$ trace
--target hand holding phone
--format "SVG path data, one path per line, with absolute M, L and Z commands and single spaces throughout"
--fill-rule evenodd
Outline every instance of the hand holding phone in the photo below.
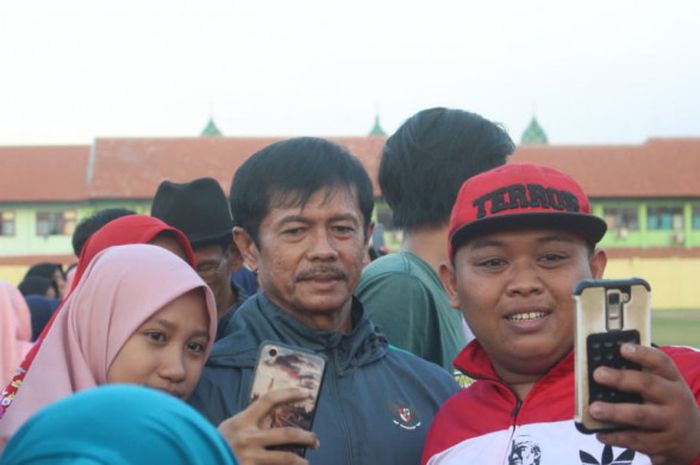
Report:
M 326 364 L 323 356 L 301 348 L 288 346 L 280 343 L 264 342 L 260 349 L 250 396 L 250 404 L 267 393 L 290 388 L 301 388 L 307 390 L 311 395 L 305 399 L 297 402 L 281 404 L 271 409 L 261 422 L 262 428 L 275 428 L 292 426 L 311 431 Z M 305 453 L 306 447 L 302 445 L 269 446 L 268 448 L 276 450 L 290 450 L 303 457 Z
M 295 389 L 291 388 L 272 391 L 264 394 L 242 411 L 224 421 L 219 425 L 218 430 L 229 445 L 241 465 L 257 463 L 286 463 L 298 465 L 308 465 L 308 461 L 295 455 L 290 451 L 270 450 L 281 444 L 294 444 L 306 448 L 317 448 L 319 444 L 316 436 L 313 432 L 294 427 L 290 428 L 262 428 L 261 423 L 271 410 L 281 405 L 304 400 L 309 398 L 309 391 L 305 389 Z
M 576 284 L 573 294 L 576 310 L 575 355 L 575 419 L 577 428 L 586 433 L 622 430 L 627 426 L 617 423 L 599 421 L 591 417 L 588 408 L 591 403 L 598 401 L 613 403 L 643 403 L 640 394 L 621 391 L 597 383 L 593 377 L 593 373 L 599 366 L 606 366 L 620 370 L 641 370 L 640 366 L 622 357 L 620 347 L 627 342 L 650 346 L 651 342 L 651 321 L 650 286 L 645 280 L 637 278 L 622 280 L 584 280 Z

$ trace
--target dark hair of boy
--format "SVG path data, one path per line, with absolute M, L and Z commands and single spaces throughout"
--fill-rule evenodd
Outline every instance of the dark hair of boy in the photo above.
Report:
M 360 209 L 364 218 L 364 229 L 366 234 L 371 220 L 371 214 L 374 204 L 372 183 L 361 162 L 342 146 L 323 139 L 308 137 L 300 137 L 273 144 L 254 154 L 236 173 L 233 179 L 229 197 L 234 225 L 245 229 L 260 248 L 259 231 L 260 223 L 269 211 L 271 204 L 287 207 L 304 206 L 314 193 L 326 187 L 349 187 L 356 191 Z
M 81 220 L 76 227 L 72 236 L 72 245 L 75 255 L 79 257 L 83 247 L 89 237 L 103 226 L 115 219 L 128 215 L 137 214 L 132 210 L 124 208 L 106 208 L 98 211 L 91 216 Z
M 383 197 L 392 209 L 394 225 L 401 229 L 410 230 L 444 225 L 448 222 L 451 210 L 460 187 L 464 181 L 474 175 L 505 163 L 508 156 L 515 150 L 515 146 L 508 134 L 502 127 L 474 113 L 456 109 L 432 108 L 419 112 L 410 118 L 386 141 L 379 168 L 379 182 Z

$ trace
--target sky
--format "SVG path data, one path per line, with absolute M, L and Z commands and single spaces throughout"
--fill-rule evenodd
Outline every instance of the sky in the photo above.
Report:
M 534 114 L 553 144 L 639 144 L 651 137 L 700 137 L 700 3 L 696 0 L 569 0 L 355 0 L 351 2 L 332 0 L 118 0 L 24 0 L 0 2 L 0 145 L 89 144 L 97 137 L 189 137 L 199 135 L 211 115 L 226 136 L 363 136 L 371 130 L 376 112 L 389 135 L 407 118 L 421 109 L 438 106 L 470 110 L 503 124 L 517 142 Z

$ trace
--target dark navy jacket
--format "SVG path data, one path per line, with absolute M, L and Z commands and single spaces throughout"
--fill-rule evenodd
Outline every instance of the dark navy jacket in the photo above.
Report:
M 325 356 L 328 362 L 313 428 L 321 443 L 319 450 L 307 450 L 307 457 L 311 465 L 404 465 L 419 464 L 424 440 L 433 418 L 442 403 L 459 389 L 451 374 L 440 367 L 389 345 L 384 337 L 365 316 L 360 302 L 354 298 L 352 307 L 353 329 L 349 334 L 315 331 L 280 310 L 259 292 L 250 298 L 236 311 L 227 328 L 227 335 L 216 343 L 197 387 L 189 402 L 216 425 L 245 408 L 249 396 L 256 359 L 260 343 L 267 340 L 310 349 Z

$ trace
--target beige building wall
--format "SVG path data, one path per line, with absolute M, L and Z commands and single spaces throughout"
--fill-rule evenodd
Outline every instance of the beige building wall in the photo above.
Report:
M 662 259 L 640 258 L 609 259 L 605 274 L 605 278 L 625 278 L 634 276 L 646 279 L 650 284 L 652 291 L 652 305 L 655 310 L 674 309 L 700 309 L 700 258 L 681 258 L 674 257 Z

